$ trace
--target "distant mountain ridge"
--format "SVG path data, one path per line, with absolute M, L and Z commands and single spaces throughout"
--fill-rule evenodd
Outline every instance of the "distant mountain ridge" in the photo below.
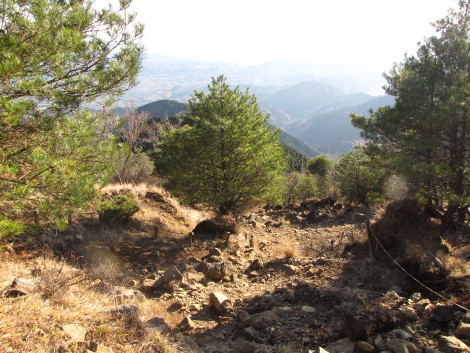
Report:
M 150 113 L 151 117 L 163 119 L 174 116 L 179 113 L 184 111 L 186 108 L 186 104 L 174 100 L 164 99 L 166 100 L 161 100 L 149 103 L 137 108 L 137 111 L 141 112 L 145 111 Z
M 149 112 L 151 117 L 161 119 L 169 118 L 185 111 L 188 105 L 172 100 L 160 100 L 149 103 L 137 108 L 137 111 L 144 112 Z M 281 130 L 279 138 L 282 143 L 307 157 L 312 157 L 317 155 L 320 153 L 306 143 L 291 135 L 286 132 Z M 273 128 L 277 128 L 274 125 Z
M 349 123 L 350 113 L 368 114 L 369 109 L 375 109 L 383 105 L 394 105 L 393 99 L 385 96 L 375 96 L 370 94 L 374 87 L 378 88 L 384 83 L 371 80 L 367 73 L 354 71 L 346 67 L 340 69 L 341 73 L 335 75 L 324 65 L 300 63 L 285 63 L 278 61 L 272 61 L 258 65 L 246 67 L 230 64 L 187 59 L 177 59 L 149 54 L 144 61 L 143 68 L 139 78 L 142 83 L 134 88 L 119 102 L 123 107 L 135 101 L 160 119 L 182 111 L 184 105 L 196 90 L 206 90 L 211 78 L 224 74 L 231 86 L 246 89 L 257 97 L 258 106 L 261 111 L 270 115 L 270 123 L 283 131 L 282 138 L 290 140 L 297 150 L 310 156 L 320 153 L 335 154 L 346 152 L 360 139 L 360 132 Z M 115 112 L 124 110 L 118 108 Z

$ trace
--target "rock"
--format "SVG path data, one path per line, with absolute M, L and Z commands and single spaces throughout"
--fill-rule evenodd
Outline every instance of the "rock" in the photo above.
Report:
M 210 304 L 214 306 L 218 311 L 222 313 L 226 313 L 229 310 L 230 306 L 230 302 L 228 298 L 226 296 L 219 292 L 213 292 L 209 294 L 209 298 Z
M 440 322 L 448 322 L 452 320 L 453 318 L 453 314 L 458 310 L 453 306 L 438 305 L 433 308 L 432 313 L 432 318 L 437 321 Z
M 422 296 L 421 293 L 417 292 L 413 293 L 410 297 L 411 300 L 416 303 L 416 302 L 420 301 Z
M 274 311 L 268 310 L 269 311 L 265 311 L 259 314 L 262 317 L 265 322 L 269 323 L 273 322 L 278 321 L 278 317 Z
M 260 330 L 261 329 L 267 328 L 268 326 L 260 315 L 254 315 L 251 317 L 250 324 L 253 328 Z
M 172 267 L 168 269 L 164 272 L 164 274 L 151 286 L 156 289 L 158 288 L 165 287 L 171 282 L 174 281 L 182 281 L 183 277 L 180 271 L 177 267 Z
M 145 297 L 143 293 L 137 290 L 123 288 L 119 288 L 119 294 L 114 297 L 114 299 L 115 303 L 119 304 L 123 304 L 130 301 L 136 300 L 140 302 L 144 301 Z
M 331 353 L 325 349 L 321 347 L 317 347 L 317 349 L 315 351 L 309 350 L 309 353 L 314 353 L 312 352 L 319 353 Z
M 195 235 L 222 235 L 226 233 L 236 234 L 237 230 L 236 222 L 234 217 L 230 215 L 224 215 L 208 220 L 204 220 L 196 225 L 193 231 Z
M 348 339 L 343 339 L 330 344 L 326 349 L 327 351 L 331 353 L 353 353 L 355 346 L 355 342 L 351 341 Z
M 397 338 L 405 340 L 409 340 L 412 336 L 412 335 L 405 331 L 400 329 L 395 329 L 397 330 L 393 330 L 393 335 Z
M 249 267 L 248 266 L 248 270 L 258 270 L 262 268 L 263 268 L 264 264 L 262 260 L 258 258 L 254 260 L 253 260 Z
M 364 352 L 372 352 L 374 349 L 374 347 L 370 344 L 368 342 L 362 341 L 358 341 L 356 344 L 357 348 Z
M 454 333 L 456 337 L 465 339 L 465 338 L 469 339 L 470 337 L 470 324 L 462 322 L 461 322 L 459 326 L 455 332 Z
M 470 348 L 463 342 L 457 338 L 456 337 L 448 336 L 440 336 L 438 342 L 438 350 L 444 353 L 452 353 L 469 352 Z
M 297 274 L 299 270 L 298 267 L 288 264 L 284 264 L 282 268 L 285 273 L 290 276 Z
M 198 312 L 202 310 L 202 306 L 199 304 L 194 303 L 189 306 L 189 310 L 191 311 L 195 311 Z
M 387 349 L 387 345 L 385 340 L 382 338 L 383 337 L 379 335 L 375 337 L 374 341 L 374 345 L 381 351 L 383 351 Z
M 311 211 L 305 216 L 306 220 L 312 223 L 314 223 L 317 216 L 316 211 L 313 210 Z
M 86 332 L 87 332 L 85 328 L 83 326 L 75 324 L 69 324 L 62 326 L 63 331 L 74 341 L 79 342 L 84 342 L 85 340 Z
M 241 310 L 239 311 L 238 311 L 237 315 L 239 319 L 239 320 L 243 322 L 243 321 L 251 319 L 251 315 L 246 311 L 245 310 Z
M 414 309 L 420 313 L 424 312 L 429 306 L 430 308 L 430 300 L 428 299 L 424 299 L 417 301 L 413 306 Z
M 217 256 L 220 257 L 224 254 L 223 253 L 219 248 L 215 247 L 213 248 L 209 251 L 209 255 L 213 256 Z
M 7 290 L 5 294 L 6 297 L 16 297 L 20 296 L 27 295 L 37 290 L 39 282 L 37 280 L 22 278 L 15 278 L 10 286 L 10 289 Z
M 203 263 L 202 266 L 202 271 L 204 275 L 207 279 L 212 280 L 218 281 L 224 278 L 227 274 L 227 270 L 225 262 L 220 262 L 213 264 Z
M 397 353 L 418 353 L 418 350 L 414 344 L 410 342 L 397 338 L 393 338 L 387 341 L 387 346 L 392 352 Z
M 284 220 L 289 222 L 292 223 L 296 221 L 298 221 L 298 217 L 296 212 L 289 212 L 284 215 Z
M 240 340 L 237 340 L 234 346 L 235 350 L 240 353 L 254 353 L 259 346 L 260 345 L 252 342 L 249 342 L 243 339 L 238 339 Z
M 242 330 L 242 333 L 245 338 L 250 341 L 254 341 L 260 343 L 263 341 L 263 340 L 261 336 L 261 332 L 258 330 L 252 327 L 247 327 Z
M 196 326 L 193 320 L 188 316 L 186 316 L 178 325 L 180 329 L 185 330 L 190 330 L 196 328 Z
M 419 318 L 416 312 L 413 308 L 409 307 L 403 307 L 399 309 L 399 311 L 403 316 L 406 320 L 411 321 L 417 321 Z
M 307 305 L 303 306 L 301 310 L 304 312 L 308 313 L 312 313 L 312 314 L 316 313 L 316 309 L 310 306 L 305 306 Z

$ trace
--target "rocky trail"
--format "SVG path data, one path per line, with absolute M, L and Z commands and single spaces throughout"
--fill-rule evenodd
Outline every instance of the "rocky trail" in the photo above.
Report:
M 147 217 L 129 227 L 125 234 L 112 228 L 105 231 L 107 239 L 98 238 L 88 241 L 86 237 L 68 239 L 67 253 L 85 266 L 105 260 L 115 265 L 113 273 L 92 284 L 97 288 L 106 288 L 114 294 L 115 310 L 121 313 L 138 313 L 147 331 L 163 332 L 183 352 L 357 352 L 427 353 L 440 352 L 468 352 L 470 343 L 470 313 L 465 310 L 470 304 L 468 272 L 440 286 L 430 280 L 427 284 L 460 306 L 447 302 L 419 284 L 384 256 L 370 257 L 365 222 L 379 216 L 364 208 L 338 205 L 331 200 L 311 202 L 292 208 L 262 209 L 238 217 L 236 235 L 195 234 L 190 244 L 188 234 L 198 219 L 191 223 L 181 211 L 168 204 L 164 197 L 142 197 L 146 207 Z M 167 212 L 171 217 L 156 219 L 148 216 Z M 464 243 L 455 252 L 465 253 Z M 468 256 L 463 263 L 468 267 Z M 155 235 L 155 223 L 159 230 Z

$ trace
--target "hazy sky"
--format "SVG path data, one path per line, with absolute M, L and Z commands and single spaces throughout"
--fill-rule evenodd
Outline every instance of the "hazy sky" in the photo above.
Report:
M 246 64 L 255 64 L 274 59 L 323 63 L 358 65 L 387 72 L 395 61 L 402 61 L 404 52 L 415 53 L 417 42 L 434 33 L 430 23 L 444 16 L 450 7 L 457 7 L 457 0 L 249 0 L 134 0 L 132 9 L 138 13 L 138 20 L 146 25 L 144 42 L 148 52 L 176 57 L 190 58 Z M 98 6 L 115 0 L 96 0 Z

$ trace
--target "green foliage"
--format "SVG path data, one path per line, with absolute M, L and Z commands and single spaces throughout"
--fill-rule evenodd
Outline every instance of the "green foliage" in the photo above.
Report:
M 45 0 L 23 1 L 4 0 L 0 5 L 2 19 L 0 27 L 0 212 L 6 221 L 20 223 L 26 227 L 58 226 L 63 227 L 67 217 L 79 212 L 95 197 L 95 184 L 103 184 L 111 170 L 112 155 L 115 147 L 114 139 L 105 127 L 104 117 L 78 110 L 79 106 L 101 97 L 107 99 L 121 93 L 135 84 L 141 61 L 142 48 L 135 40 L 141 36 L 142 26 L 138 25 L 129 30 L 135 16 L 127 13 L 130 0 L 120 1 L 120 9 L 93 10 L 91 0 Z
M 126 223 L 134 213 L 135 214 L 139 209 L 139 208 L 131 193 L 125 194 L 118 194 L 113 196 L 109 196 L 105 195 L 103 200 L 98 206 L 98 210 L 101 223 Z
M 470 54 L 470 2 L 461 0 L 459 11 L 454 11 L 434 25 L 438 34 L 429 38 L 420 46 L 416 56 L 406 57 L 403 63 L 396 65 L 386 77 L 387 81 L 386 93 L 396 97 L 396 106 L 386 107 L 373 111 L 370 118 L 354 115 L 352 119 L 353 125 L 362 129 L 362 135 L 368 142 L 368 152 L 381 157 L 386 168 L 407 179 L 415 193 L 437 206 L 447 206 L 448 217 L 452 218 L 459 206 L 468 205 L 470 201 L 470 107 Z
M 16 221 L 15 221 L 0 219 L 0 240 L 5 240 L 14 236 L 21 234 L 24 230 L 24 225 Z
M 306 170 L 307 166 L 307 162 L 308 160 L 306 156 L 298 152 L 294 149 L 286 145 L 284 145 L 285 155 L 286 153 L 286 158 L 288 161 L 289 167 L 289 171 L 294 172 L 292 171 L 303 172 Z
M 148 154 L 142 152 L 136 153 L 132 153 L 129 147 L 123 144 L 117 154 L 116 159 L 116 173 L 113 179 L 114 182 L 127 183 L 140 183 L 152 175 L 154 171 L 154 164 L 151 158 Z
M 383 196 L 383 184 L 386 176 L 384 170 L 376 166 L 366 154 L 363 148 L 357 147 L 348 153 L 341 155 L 340 159 L 335 165 L 336 172 L 335 176 L 339 186 L 341 195 L 349 202 L 354 202 L 366 205 L 382 200 Z
M 293 172 L 288 174 L 286 187 L 286 191 L 284 195 L 284 203 L 290 204 L 301 201 L 304 201 L 317 195 L 318 193 L 317 181 L 315 177 L 304 173 L 297 172 Z
M 157 172 L 168 179 L 168 188 L 184 201 L 192 203 L 203 203 L 223 213 L 253 202 L 269 200 L 272 204 L 280 200 L 284 183 L 284 174 L 287 167 L 283 149 L 278 139 L 278 132 L 270 129 L 268 117 L 259 112 L 255 97 L 237 88 L 230 89 L 223 76 L 212 80 L 212 84 L 208 87 L 208 93 L 196 92 L 188 103 L 190 114 L 186 119 L 186 124 L 179 129 L 169 129 L 158 147 L 157 164 Z
M 331 184 L 332 179 L 330 174 L 332 173 L 333 169 L 333 163 L 326 155 L 322 154 L 308 160 L 307 165 L 307 169 L 310 174 L 316 175 L 318 183 L 319 190 L 322 197 L 326 197 L 329 192 Z
M 326 177 L 328 173 L 332 168 L 333 164 L 329 158 L 323 154 L 320 155 L 312 158 L 308 160 L 307 167 L 309 173 L 320 176 L 321 177 Z

